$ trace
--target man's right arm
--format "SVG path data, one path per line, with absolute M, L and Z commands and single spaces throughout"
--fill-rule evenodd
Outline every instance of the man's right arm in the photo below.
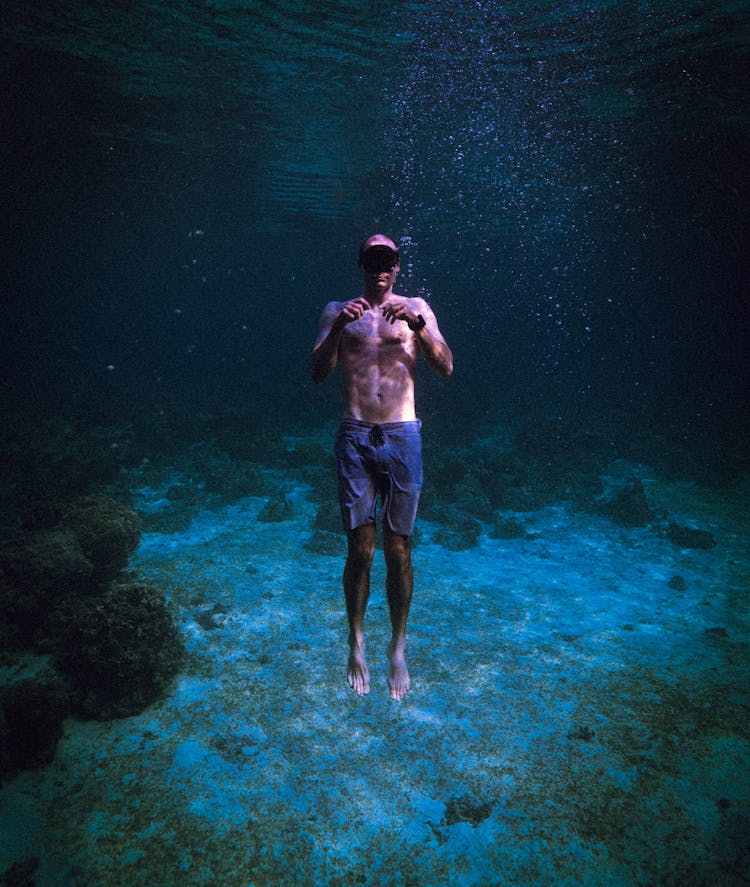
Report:
M 320 320 L 318 336 L 309 359 L 309 366 L 310 374 L 314 382 L 323 383 L 337 366 L 339 347 L 342 332 L 345 326 L 361 317 L 370 307 L 369 303 L 363 298 L 359 297 L 346 303 L 334 302 L 329 303 L 324 310 Z
M 343 326 L 337 323 L 337 319 L 340 312 L 340 303 L 331 302 L 327 305 L 320 319 L 318 335 L 309 360 L 310 375 L 315 383 L 323 383 L 333 371 L 337 363 L 339 343 Z

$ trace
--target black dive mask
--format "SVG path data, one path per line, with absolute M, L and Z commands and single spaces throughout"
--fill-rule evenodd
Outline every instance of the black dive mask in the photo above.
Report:
M 361 263 L 364 270 L 368 273 L 390 273 L 399 261 L 399 253 L 388 246 L 384 245 L 373 245 L 366 249 L 362 256 Z

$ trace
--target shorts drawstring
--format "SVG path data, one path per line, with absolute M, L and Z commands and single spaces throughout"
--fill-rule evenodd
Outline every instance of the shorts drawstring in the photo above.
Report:
M 385 442 L 385 438 L 382 427 L 376 423 L 371 430 L 368 437 L 370 444 L 378 448 L 384 446 Z

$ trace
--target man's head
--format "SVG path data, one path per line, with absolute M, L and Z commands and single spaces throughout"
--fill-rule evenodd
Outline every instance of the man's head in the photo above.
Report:
M 400 257 L 395 243 L 389 238 L 382 234 L 376 234 L 364 239 L 360 245 L 358 260 L 358 266 L 368 275 L 393 274 L 393 280 L 400 267 Z

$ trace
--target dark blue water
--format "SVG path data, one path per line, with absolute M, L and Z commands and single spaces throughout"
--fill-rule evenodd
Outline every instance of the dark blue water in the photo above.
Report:
M 474 417 L 498 408 L 598 415 L 614 412 L 680 434 L 712 429 L 742 437 L 747 417 L 748 165 L 748 3 L 740 2 L 441 3 L 52 3 L 3 5 L 2 189 L 7 223 L 1 249 L 7 332 L 3 339 L 4 395 L 23 403 L 62 389 L 216 410 L 263 405 L 285 397 L 290 420 L 316 405 L 337 412 L 336 395 L 311 391 L 303 369 L 321 305 L 359 291 L 353 250 L 362 235 L 381 228 L 401 242 L 405 259 L 401 291 L 427 294 L 456 353 L 456 374 L 448 387 L 424 383 L 422 413 L 460 407 Z
M 583 2 L 212 0 L 5 1 L 0 7 L 1 351 L 0 448 L 0 764 L 7 765 L 6 686 L 46 664 L 56 636 L 22 646 L 2 620 L 18 602 L 4 543 L 43 537 L 80 493 L 107 493 L 138 513 L 144 536 L 122 575 L 152 584 L 165 599 L 189 651 L 185 668 L 146 710 L 118 720 L 67 719 L 52 760 L 4 781 L 0 790 L 0 880 L 46 885 L 185 884 L 551 885 L 744 885 L 748 876 L 748 483 L 750 228 L 750 2 L 742 0 L 590 0 Z M 345 684 L 345 620 L 339 584 L 343 554 L 330 449 L 342 403 L 339 378 L 314 387 L 306 365 L 323 305 L 361 293 L 355 253 L 362 236 L 389 233 L 401 248 L 400 293 L 428 298 L 455 356 L 455 373 L 441 380 L 419 366 L 416 409 L 424 424 L 426 478 L 415 541 L 416 588 L 409 630 L 413 692 L 398 706 L 383 691 L 387 608 L 378 558 L 368 621 L 374 690 L 362 701 Z

